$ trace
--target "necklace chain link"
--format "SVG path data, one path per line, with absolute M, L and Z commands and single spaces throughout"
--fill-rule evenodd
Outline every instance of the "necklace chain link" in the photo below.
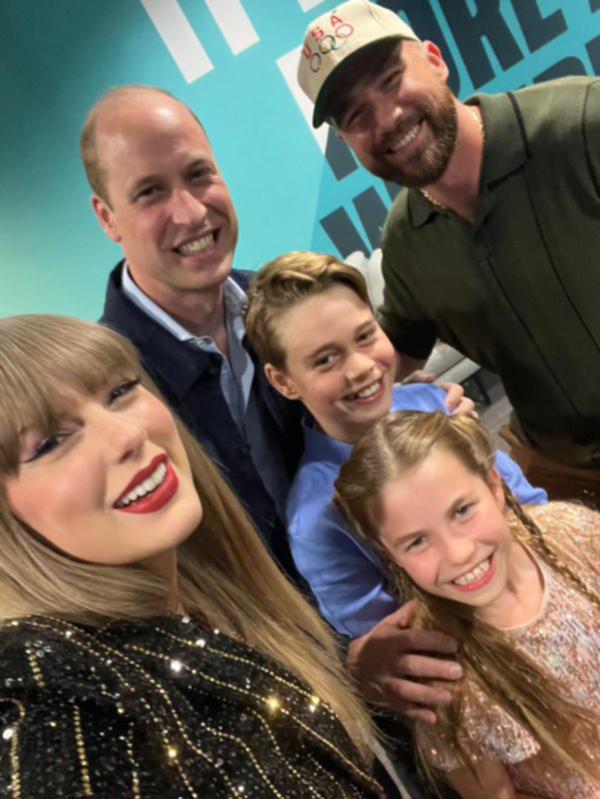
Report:
M 483 142 L 485 142 L 485 131 L 481 114 L 472 106 L 467 106 L 478 126 Z M 425 188 L 421 188 L 420 191 L 427 200 L 435 206 L 443 210 L 447 210 L 447 206 L 435 199 Z

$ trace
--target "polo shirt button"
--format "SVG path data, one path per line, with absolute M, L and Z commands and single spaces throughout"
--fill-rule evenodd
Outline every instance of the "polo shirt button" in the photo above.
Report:
M 245 456 L 246 456 L 250 454 L 251 449 L 250 445 L 245 444 L 240 447 L 240 453 Z

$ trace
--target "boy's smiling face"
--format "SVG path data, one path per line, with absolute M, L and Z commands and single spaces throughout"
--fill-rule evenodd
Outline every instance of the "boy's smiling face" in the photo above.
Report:
M 371 310 L 352 289 L 340 283 L 301 301 L 285 312 L 278 320 L 278 336 L 286 357 L 285 369 L 279 371 L 271 364 L 265 364 L 266 375 L 277 390 L 289 399 L 299 399 L 308 408 L 323 431 L 333 438 L 353 444 L 380 418 L 390 411 L 396 359 L 392 344 L 377 323 Z

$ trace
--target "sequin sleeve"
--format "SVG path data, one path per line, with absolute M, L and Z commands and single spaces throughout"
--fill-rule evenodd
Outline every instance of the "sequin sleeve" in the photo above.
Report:
M 18 799 L 45 799 L 49 797 L 109 796 L 113 799 L 153 796 L 170 796 L 162 771 L 154 766 L 151 747 L 139 740 L 140 732 L 118 716 L 117 707 L 63 700 L 60 696 L 45 696 L 43 690 L 34 700 L 24 701 L 4 698 L 0 704 L 0 796 Z M 151 787 L 152 792 L 143 791 L 144 786 Z
M 530 733 L 497 704 L 491 702 L 477 689 L 473 689 L 464 701 L 460 722 L 459 739 L 466 752 L 471 756 L 496 760 L 506 764 L 519 763 L 539 753 L 540 746 Z M 447 772 L 460 768 L 463 764 L 453 744 L 444 733 L 442 724 L 434 726 L 418 723 L 416 730 L 417 739 L 423 748 L 428 761 L 436 769 Z
M 100 630 L 49 617 L 32 617 L 0 625 L 0 796 L 15 799 L 37 799 L 93 796 L 114 799 L 178 799 L 184 796 L 223 799 L 240 796 L 304 799 L 311 796 L 327 799 L 374 799 L 382 794 L 332 710 L 300 680 L 243 643 L 186 618 L 116 622 Z

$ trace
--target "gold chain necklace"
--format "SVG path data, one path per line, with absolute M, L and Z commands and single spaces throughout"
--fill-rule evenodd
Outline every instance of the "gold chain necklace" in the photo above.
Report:
M 481 114 L 477 112 L 473 106 L 466 106 L 472 114 L 478 126 L 482 138 L 482 142 L 485 142 L 485 131 Z M 432 197 L 430 193 L 425 188 L 421 188 L 420 191 L 427 200 L 435 206 L 443 210 L 447 210 L 447 206 Z

